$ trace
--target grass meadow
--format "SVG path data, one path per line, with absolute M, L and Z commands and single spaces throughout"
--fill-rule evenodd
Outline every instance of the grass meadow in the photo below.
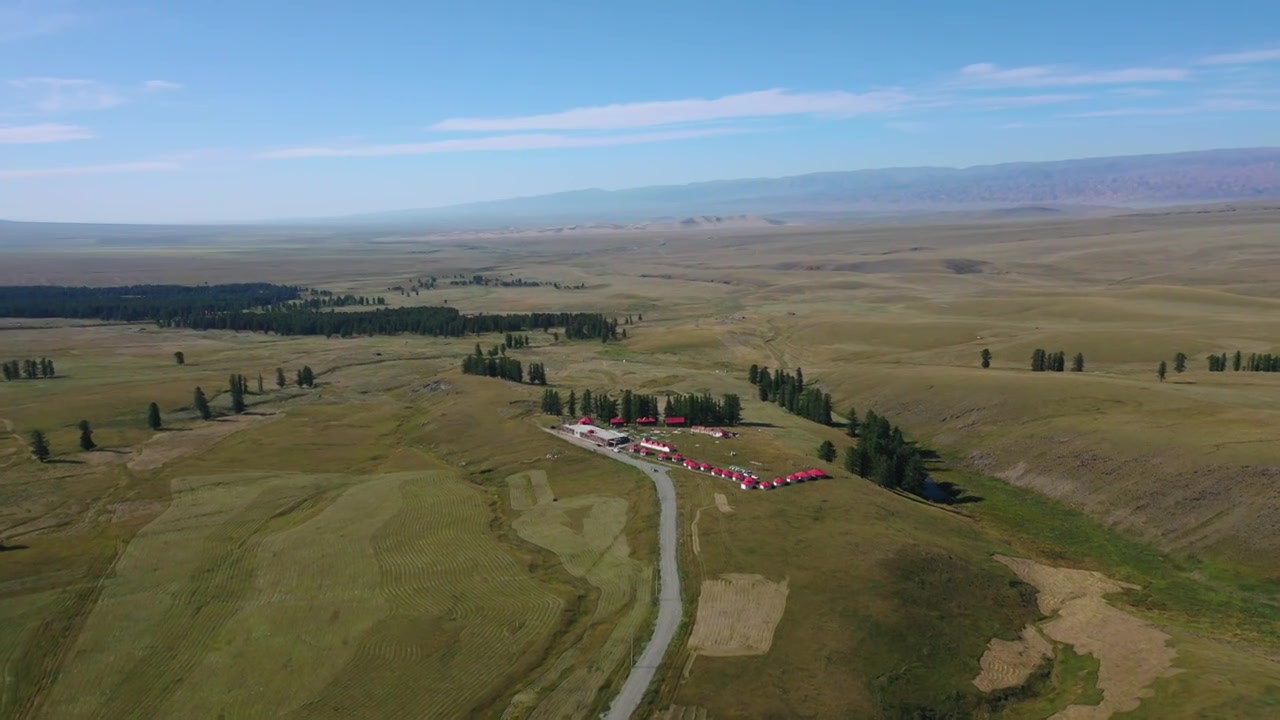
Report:
M 474 311 L 593 310 L 633 318 L 623 343 L 569 342 L 538 332 L 516 357 L 544 363 L 557 390 L 739 393 L 749 424 L 735 440 L 671 434 L 684 454 L 719 465 L 755 466 L 766 477 L 819 464 L 834 478 L 762 493 L 689 471 L 676 471 L 687 622 L 650 693 L 647 713 L 680 707 L 715 718 L 870 717 L 1049 717 L 1070 705 L 1099 703 L 1098 675 L 1112 662 L 1064 644 L 1024 687 L 986 696 L 971 685 L 988 642 L 1044 621 L 1034 589 L 990 557 L 997 552 L 1100 573 L 1137 586 L 1106 601 L 1169 635 L 1176 672 L 1153 682 L 1130 718 L 1271 717 L 1280 711 L 1280 577 L 1272 560 L 1280 542 L 1274 434 L 1280 375 L 1206 371 L 1209 353 L 1280 351 L 1280 252 L 1275 211 L 1242 208 L 1234 212 L 984 224 L 486 239 L 403 237 L 285 247 L 226 243 L 177 251 L 87 248 L 75 259 L 38 251 L 4 251 L 0 281 L 66 283 L 196 282 L 218 277 L 291 283 Z M 0 385 L 0 509 L 0 539 L 23 548 L 0 555 L 0 717 L 189 717 L 192 706 L 212 717 L 585 717 L 606 707 L 650 623 L 657 501 L 642 473 L 557 440 L 536 408 L 541 389 L 459 374 L 461 356 L 501 338 L 298 338 L 63 321 L 2 321 L 0 356 L 54 358 L 61 378 Z M 833 395 L 838 415 L 875 409 L 938 454 L 930 473 L 961 488 L 972 502 L 944 507 L 885 490 L 813 458 L 823 439 L 843 450 L 856 440 L 756 400 L 745 378 L 749 364 L 797 368 Z M 787 585 L 786 606 L 766 654 L 697 658 L 686 646 L 702 582 L 739 573 Z M 439 286 L 405 297 L 389 287 L 458 273 L 586 285 L 582 288 Z M 197 384 L 224 410 L 228 374 L 250 378 L 250 413 L 201 423 L 190 406 Z M 1034 348 L 1085 354 L 1084 373 L 1031 373 L 1026 366 Z M 53 463 L 29 461 L 21 439 L 35 427 L 49 434 Z M 291 376 L 305 363 L 317 372 L 317 388 L 274 388 L 275 367 Z M 1180 351 L 1191 356 L 1188 371 L 1158 382 L 1155 366 Z M 101 450 L 84 454 L 75 447 L 79 419 L 92 421 Z M 159 403 L 167 429 L 146 429 L 146 403 Z M 544 477 L 553 503 L 538 502 L 532 477 Z M 990 370 L 977 365 L 983 347 L 995 355 Z

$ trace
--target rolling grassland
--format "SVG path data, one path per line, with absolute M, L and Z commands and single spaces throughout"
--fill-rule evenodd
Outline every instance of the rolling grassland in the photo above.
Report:
M 3 254 L 47 282 L 196 281 L 217 275 L 387 296 L 393 304 L 452 305 L 468 313 L 579 309 L 633 317 L 622 343 L 573 342 L 538 332 L 516 358 L 544 363 L 556 390 L 739 393 L 748 423 L 735 440 L 667 433 L 684 454 L 719 465 L 751 466 L 766 478 L 819 464 L 834 478 L 760 493 L 699 473 L 676 471 L 686 620 L 643 711 L 660 717 L 1267 718 L 1280 713 L 1280 583 L 1272 557 L 1280 545 L 1276 428 L 1280 374 L 1207 371 L 1209 354 L 1280 352 L 1280 215 L 1263 208 L 1028 222 L 831 229 L 786 227 L 757 231 L 450 240 L 417 237 L 319 248 L 230 246 L 129 252 L 90 248 L 71 261 L 35 250 Z M 501 338 L 300 338 L 62 322 L 4 321 L 0 344 L 14 356 L 54 357 L 64 378 L 0 386 L 0 538 L 25 548 L 0 555 L 0 658 L 6 665 L 0 717 L 128 717 L 128 706 L 171 717 L 184 705 L 211 708 L 208 716 L 415 717 L 430 713 L 486 717 L 588 716 L 606 707 L 650 625 L 657 503 L 642 473 L 557 440 L 536 408 L 541 389 L 459 374 L 461 356 Z M 813 457 L 824 439 L 842 451 L 859 441 L 755 399 L 745 373 L 750 364 L 802 370 L 834 398 L 836 415 L 875 409 L 933 452 L 930 476 L 958 487 L 965 502 L 944 506 L 883 489 Z M 201 424 L 189 406 L 198 383 L 224 411 L 226 377 L 305 365 L 317 369 L 317 387 L 250 392 L 250 415 Z M 444 285 L 404 297 L 387 289 L 415 278 L 461 273 L 586 285 L 583 289 Z M 1035 348 L 1085 355 L 1084 372 L 1032 373 L 1027 364 Z M 55 460 L 42 466 L 26 458 L 25 433 L 45 429 Z M 1145 665 L 1090 628 L 1143 640 Z M 92 419 L 102 451 L 74 450 L 79 419 Z M 149 432 L 142 414 L 148 401 L 160 403 L 169 431 Z M 1187 353 L 1188 370 L 1157 380 L 1156 365 Z M 1110 582 L 1064 593 L 1062 577 Z

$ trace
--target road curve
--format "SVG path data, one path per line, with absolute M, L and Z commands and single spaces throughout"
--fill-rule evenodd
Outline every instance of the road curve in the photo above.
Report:
M 637 658 L 627 679 L 604 716 L 605 720 L 629 720 L 641 703 L 680 625 L 683 612 L 677 554 L 678 526 L 675 488 L 667 467 L 643 461 L 630 455 L 603 450 L 591 444 L 556 433 L 560 437 L 642 470 L 654 482 L 660 506 L 659 529 L 659 575 L 658 614 L 652 634 L 647 644 Z

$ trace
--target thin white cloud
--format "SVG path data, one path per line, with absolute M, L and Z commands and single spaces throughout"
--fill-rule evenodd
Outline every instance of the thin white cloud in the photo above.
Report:
M 10 170 L 0 169 L 0 180 L 25 179 L 49 177 L 79 176 L 167 171 L 178 169 L 179 165 L 175 162 L 161 161 L 146 161 L 127 163 L 49 168 L 14 169 Z
M 1190 71 L 1180 68 L 1148 68 L 1140 67 L 1109 70 L 1081 71 L 1050 65 L 1005 68 L 989 63 L 976 63 L 961 68 L 957 84 L 978 87 L 1040 87 L 1106 85 L 1183 81 L 1190 77 Z
M 1025 123 L 1017 122 L 1009 122 L 1011 123 L 1006 123 L 999 126 L 1000 129 L 1018 129 L 1026 127 Z
M 149 80 L 143 83 L 143 90 L 149 92 L 158 92 L 182 90 L 184 85 L 174 82 L 162 80 Z
M 898 90 L 876 91 L 860 94 L 838 91 L 811 93 L 792 93 L 782 89 L 771 89 L 709 99 L 699 98 L 665 101 L 628 103 L 577 108 L 555 113 L 514 117 L 454 118 L 439 122 L 429 128 L 436 131 L 499 132 L 550 130 L 616 130 L 702 122 L 803 115 L 832 115 L 845 116 L 894 110 L 907 104 L 912 97 Z
M 56 113 L 104 109 L 122 104 L 126 99 L 111 86 L 92 80 L 49 77 L 27 77 L 8 81 L 11 86 L 31 93 L 34 106 L 43 112 Z
M 990 96 L 974 99 L 973 102 L 987 109 L 993 110 L 1020 107 L 1026 107 L 1074 102 L 1082 101 L 1090 97 L 1085 94 L 1042 94 L 1038 95 L 1010 96 L 1006 97 Z
M 1280 110 L 1280 104 L 1269 103 L 1254 99 L 1211 98 L 1192 105 L 1159 107 L 1128 107 L 1084 112 L 1067 115 L 1076 118 L 1097 118 L 1139 116 L 1168 116 L 1202 114 L 1227 112 L 1272 111 Z
M 1239 65 L 1250 64 L 1280 60 L 1280 48 L 1212 55 L 1200 59 L 1198 64 L 1207 65 Z
M 740 128 L 706 128 L 616 135 L 572 136 L 557 134 L 521 134 L 474 138 L 442 140 L 429 142 L 354 146 L 350 147 L 305 147 L 289 148 L 262 153 L 258 157 L 276 159 L 322 157 L 371 157 L 417 155 L 441 153 L 532 150 L 597 147 L 640 144 L 699 138 L 746 132 Z
M 48 3 L 37 0 L 20 1 L 0 4 L 0 43 L 60 32 L 74 25 L 80 20 L 74 13 L 59 11 L 50 11 L 47 7 Z
M 1164 95 L 1165 91 L 1157 88 L 1137 87 L 1126 87 L 1122 88 L 1116 88 L 1109 90 L 1109 94 L 1131 97 L 1155 97 Z
M 32 125 L 16 126 L 0 126 L 0 144 L 47 144 L 94 138 L 94 134 L 88 129 L 80 126 L 49 123 L 41 123 Z

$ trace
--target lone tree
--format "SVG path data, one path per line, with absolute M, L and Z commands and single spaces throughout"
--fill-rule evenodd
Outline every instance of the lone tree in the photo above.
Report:
M 827 462 L 831 462 L 836 458 L 837 454 L 836 448 L 832 442 L 828 440 L 824 440 L 819 446 L 817 452 L 817 456 L 821 459 Z
M 850 437 L 856 437 L 858 433 L 858 416 L 856 412 L 856 408 L 851 406 L 848 412 L 848 422 L 846 427 L 847 435 Z
M 162 427 L 162 421 L 159 407 L 157 403 L 151 402 L 148 407 L 147 423 L 149 428 L 153 430 L 160 430 Z
M 1175 355 L 1174 366 L 1174 371 L 1179 374 L 1185 371 L 1187 366 L 1187 354 L 1180 352 Z
M 309 366 L 304 366 L 301 371 L 301 385 L 309 388 L 314 386 L 314 374 L 312 370 Z
M 248 408 L 245 399 L 245 382 L 243 376 L 233 376 L 230 386 L 232 409 L 233 413 L 237 414 L 241 414 Z
M 261 395 L 264 391 L 264 381 L 263 376 L 259 372 L 257 379 L 257 393 Z
M 33 430 L 30 434 L 30 442 L 32 455 L 38 461 L 42 463 L 46 462 L 50 456 L 50 449 L 44 433 L 38 430 Z
M 1157 375 L 1160 382 L 1164 382 L 1167 375 L 1167 363 L 1163 360 L 1158 364 Z
M 82 450 L 87 451 L 91 451 L 96 448 L 96 444 L 93 439 L 93 433 L 89 421 L 85 420 L 80 420 L 77 426 L 80 432 L 79 443 Z
M 194 391 L 193 404 L 200 416 L 204 420 L 208 420 L 212 418 L 212 412 L 208 402 L 207 398 L 200 387 L 196 387 Z
M 279 389 L 283 389 L 287 384 L 287 380 L 284 372 L 282 368 L 276 368 L 276 383 Z
M 990 350 L 985 348 L 980 352 L 981 362 L 981 367 L 985 369 L 989 368 L 991 364 L 992 354 Z
M 1084 368 L 1084 358 L 1083 354 L 1078 352 L 1073 358 L 1071 370 L 1074 372 L 1082 372 Z
M 185 365 L 185 354 L 181 351 L 177 351 L 173 353 L 174 359 L 178 365 Z
M 572 416 L 577 415 L 578 400 L 575 391 L 571 389 L 567 402 L 567 413 Z

